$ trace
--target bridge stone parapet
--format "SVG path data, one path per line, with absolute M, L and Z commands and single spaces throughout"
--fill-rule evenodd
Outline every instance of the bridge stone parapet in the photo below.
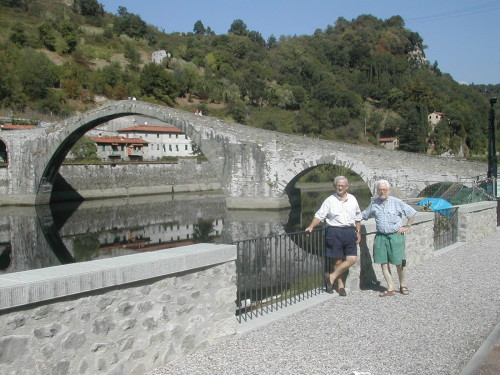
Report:
M 389 180 L 396 191 L 405 197 L 414 197 L 425 187 L 435 182 L 472 180 L 486 168 L 485 164 L 348 144 L 268 131 L 148 103 L 137 101 L 120 101 L 110 103 L 56 124 L 51 124 L 31 130 L 3 133 L 0 138 L 6 144 L 9 160 L 5 201 L 27 204 L 44 204 L 50 202 L 53 188 L 62 161 L 73 145 L 89 130 L 107 121 L 129 115 L 141 115 L 156 118 L 180 129 L 200 148 L 209 161 L 225 195 L 228 208 L 240 209 L 282 209 L 290 206 L 289 197 L 295 183 L 301 175 L 322 164 L 334 164 L 346 167 L 357 173 L 373 192 L 375 181 L 381 178 Z

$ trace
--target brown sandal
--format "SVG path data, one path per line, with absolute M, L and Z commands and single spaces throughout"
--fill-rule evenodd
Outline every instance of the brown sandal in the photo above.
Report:
M 401 294 L 405 295 L 409 295 L 409 289 L 405 286 L 401 287 L 400 286 L 400 290 Z
M 385 291 L 380 294 L 379 293 L 379 297 L 391 296 L 395 295 L 395 291 L 393 290 L 391 291 L 387 290 Z

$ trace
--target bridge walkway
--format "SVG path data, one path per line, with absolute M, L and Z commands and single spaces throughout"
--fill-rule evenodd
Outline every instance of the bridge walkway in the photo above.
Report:
M 239 334 L 203 351 L 150 372 L 149 375 L 175 374 L 321 374 L 350 375 L 363 372 L 372 375 L 443 375 L 491 375 L 500 373 L 500 292 L 500 230 L 477 242 L 443 250 L 432 260 L 408 269 L 407 280 L 411 292 L 409 296 L 398 295 L 380 298 L 375 290 L 351 291 L 347 297 L 323 294 L 314 300 L 306 301 L 263 318 L 255 319 L 241 325 Z

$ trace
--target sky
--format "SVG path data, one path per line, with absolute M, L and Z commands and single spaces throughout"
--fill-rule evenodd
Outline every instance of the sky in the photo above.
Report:
M 242 19 L 248 29 L 260 32 L 266 41 L 271 34 L 278 38 L 282 35 L 312 35 L 316 29 L 325 30 L 328 25 L 333 25 L 340 16 L 350 21 L 362 14 L 369 14 L 384 20 L 399 14 L 404 20 L 407 28 L 420 34 L 424 42 L 426 56 L 432 65 L 436 60 L 440 70 L 451 75 L 456 82 L 482 84 L 500 84 L 500 0 L 243 0 L 111 0 L 100 0 L 106 11 L 116 15 L 119 5 L 127 8 L 128 12 L 139 15 L 147 23 L 167 33 L 178 32 L 192 32 L 196 21 L 201 20 L 205 28 L 209 27 L 217 34 L 226 34 L 235 19 Z

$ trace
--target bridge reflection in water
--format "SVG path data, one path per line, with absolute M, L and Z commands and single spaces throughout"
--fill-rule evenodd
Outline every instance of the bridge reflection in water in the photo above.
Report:
M 216 193 L 167 195 L 64 203 L 31 207 L 11 207 L 2 210 L 0 218 L 0 274 L 17 272 L 66 264 L 170 248 L 195 243 L 234 243 L 252 238 L 260 238 L 256 241 L 246 241 L 245 247 L 238 246 L 238 311 L 253 310 L 255 302 L 282 295 L 288 298 L 298 298 L 305 284 L 310 290 L 320 286 L 323 261 L 321 231 L 304 240 L 303 233 L 293 233 L 304 230 L 324 198 L 332 192 L 330 187 L 325 191 L 316 191 L 302 194 L 303 205 L 292 210 L 274 211 L 227 211 L 223 194 Z M 363 208 L 369 203 L 369 196 L 365 190 L 359 199 Z M 269 256 L 271 247 L 274 255 Z M 275 251 L 282 251 L 281 256 Z

